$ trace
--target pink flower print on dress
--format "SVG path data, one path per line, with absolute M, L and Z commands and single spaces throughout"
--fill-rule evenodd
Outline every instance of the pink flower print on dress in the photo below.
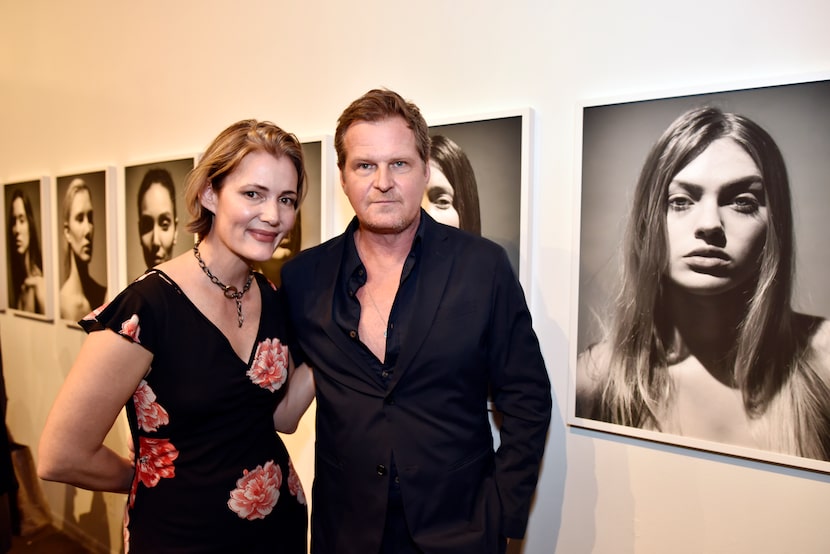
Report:
M 160 439 L 144 437 L 139 437 L 139 456 L 136 468 L 140 481 L 147 487 L 155 487 L 162 478 L 171 478 L 175 476 L 175 467 L 173 463 L 177 458 L 179 453 L 175 446 L 167 439 Z
M 88 314 L 81 319 L 85 320 L 97 320 L 98 315 L 107 307 L 108 303 L 105 303 L 93 310 Z
M 282 481 L 282 474 L 280 466 L 269 460 L 264 466 L 258 466 L 251 471 L 243 470 L 243 477 L 237 480 L 237 488 L 232 491 L 227 506 L 241 518 L 250 520 L 259 519 L 264 519 L 272 510 L 279 498 Z
M 300 479 L 293 465 L 293 462 L 289 459 L 288 465 L 289 469 L 288 486 L 290 494 L 296 497 L 298 502 L 302 505 L 306 505 L 306 499 Z
M 139 337 L 140 329 L 138 314 L 133 314 L 130 318 L 122 323 L 120 333 L 122 335 L 129 338 L 136 343 L 140 343 Z
M 168 413 L 156 400 L 156 396 L 151 387 L 147 384 L 146 380 L 142 380 L 134 393 L 133 398 L 136 414 L 138 426 L 143 430 L 147 432 L 157 431 L 161 425 L 165 425 L 169 423 L 169 417 Z
M 129 527 L 129 507 L 125 506 L 125 512 L 122 525 L 122 532 L 124 548 L 124 554 L 129 554 L 129 542 L 130 536 Z
M 279 390 L 287 378 L 288 370 L 288 348 L 276 338 L 265 340 L 259 343 L 252 365 L 246 373 L 253 383 L 272 392 Z

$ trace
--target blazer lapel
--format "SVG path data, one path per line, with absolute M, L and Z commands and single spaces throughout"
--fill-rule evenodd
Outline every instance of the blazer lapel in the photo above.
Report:
M 453 261 L 450 251 L 449 242 L 446 230 L 424 214 L 425 233 L 420 262 L 420 267 L 412 317 L 407 336 L 403 337 L 402 347 L 398 360 L 397 369 L 394 373 L 391 386 L 395 386 L 420 350 L 427 335 L 431 328 L 446 288 Z

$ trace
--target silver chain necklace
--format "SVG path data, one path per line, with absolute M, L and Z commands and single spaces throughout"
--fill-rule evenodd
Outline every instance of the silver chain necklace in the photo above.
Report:
M 197 242 L 193 248 L 194 255 L 200 267 L 210 280 L 213 283 L 222 289 L 225 297 L 236 302 L 238 320 L 238 324 L 241 329 L 244 321 L 244 317 L 242 313 L 242 298 L 249 289 L 252 283 L 253 275 L 253 269 L 250 269 L 247 280 L 241 292 L 234 286 L 230 285 L 226 285 L 220 281 L 217 277 L 212 274 L 202 259 L 198 247 L 200 242 Z
M 366 292 L 372 304 L 380 319 L 383 323 L 385 327 L 383 334 L 384 337 L 387 338 L 388 330 L 388 321 L 383 317 L 382 313 L 379 309 L 368 287 L 365 288 Z

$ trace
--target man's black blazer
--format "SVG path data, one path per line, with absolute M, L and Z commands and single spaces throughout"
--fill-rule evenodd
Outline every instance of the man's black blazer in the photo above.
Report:
M 415 542 L 425 553 L 482 554 L 494 552 L 500 536 L 523 537 L 537 478 L 551 412 L 550 383 L 523 293 L 504 250 L 493 242 L 435 222 L 422 211 L 423 241 L 412 317 L 389 385 L 362 363 L 357 344 L 332 320 L 333 298 L 347 238 L 352 241 L 355 219 L 346 233 L 301 253 L 282 268 L 282 289 L 301 356 L 314 368 L 317 398 L 315 478 L 312 507 L 312 552 L 320 554 L 378 553 L 384 525 L 392 455 L 398 470 L 407 523 Z M 500 446 L 495 454 L 488 416 L 488 393 L 501 415 Z

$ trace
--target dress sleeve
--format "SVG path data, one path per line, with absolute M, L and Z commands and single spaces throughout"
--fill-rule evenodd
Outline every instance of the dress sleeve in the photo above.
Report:
M 167 283 L 160 273 L 152 271 L 144 274 L 120 293 L 111 301 L 92 312 L 77 323 L 88 333 L 107 329 L 111 330 L 130 341 L 139 344 L 150 352 L 155 353 L 159 337 L 163 337 L 163 319 L 157 316 L 164 310 Z

